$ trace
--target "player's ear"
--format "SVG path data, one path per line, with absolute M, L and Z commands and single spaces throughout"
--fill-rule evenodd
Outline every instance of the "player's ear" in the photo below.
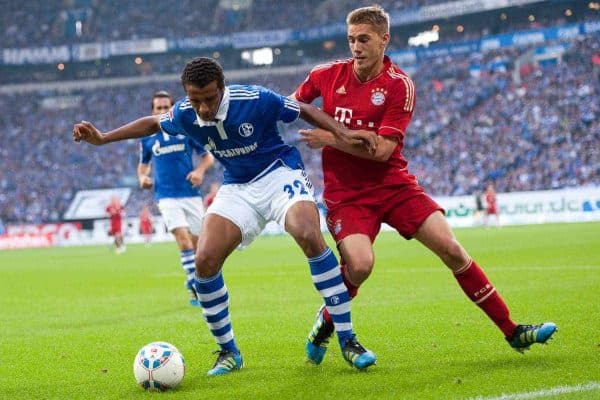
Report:
M 385 48 L 389 44 L 390 38 L 390 34 L 386 32 L 386 33 L 383 34 L 382 39 L 382 47 Z

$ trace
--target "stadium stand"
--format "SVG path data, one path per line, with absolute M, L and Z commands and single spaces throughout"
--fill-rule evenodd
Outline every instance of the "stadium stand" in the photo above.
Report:
M 407 135 L 405 146 L 410 169 L 419 177 L 422 185 L 434 195 L 455 195 L 472 193 L 489 180 L 494 180 L 498 191 L 533 190 L 600 184 L 600 151 L 597 145 L 600 141 L 600 87 L 597 68 L 591 61 L 592 55 L 600 52 L 600 37 L 575 40 L 561 63 L 537 67 L 520 74 L 521 82 L 515 83 L 514 64 L 494 69 L 500 59 L 518 60 L 529 49 L 510 49 L 482 54 L 441 58 L 435 62 L 418 64 L 414 78 L 418 91 L 416 112 Z M 0 108 L 13 110 L 0 116 L 4 132 L 0 137 L 0 150 L 3 166 L 0 170 L 0 216 L 6 222 L 23 221 L 34 222 L 59 220 L 73 195 L 79 189 L 119 186 L 135 186 L 135 168 L 137 161 L 137 143 L 132 141 L 122 145 L 110 145 L 110 149 L 82 149 L 71 142 L 70 131 L 72 123 L 83 117 L 90 119 L 101 129 L 116 126 L 147 112 L 150 95 L 157 88 L 156 83 L 132 86 L 79 90 L 63 93 L 35 93 L 30 96 L 15 94 L 0 97 Z M 290 93 L 303 78 L 304 71 L 296 74 L 243 79 L 237 82 L 262 84 L 284 93 Z M 321 184 L 319 153 L 301 146 L 304 158 L 318 191 Z M 149 193 L 135 190 L 126 208 L 134 216 L 140 204 L 152 201 Z M 283 127 L 286 138 L 293 143 L 297 140 L 298 124 Z M 182 90 L 176 81 L 160 87 L 182 96 Z M 469 67 L 475 62 L 485 67 L 478 77 L 473 77 Z M 206 184 L 219 180 L 221 171 L 217 167 L 208 178 Z
M 493 179 L 499 192 L 550 189 L 600 184 L 600 66 L 600 36 L 597 30 L 587 37 L 577 35 L 542 44 L 547 47 L 560 44 L 564 52 L 546 62 L 533 61 L 533 54 L 541 44 L 438 56 L 397 62 L 413 77 L 417 87 L 417 108 L 404 142 L 410 170 L 418 176 L 422 185 L 433 195 L 471 194 Z M 81 148 L 71 142 L 71 124 L 85 117 L 104 130 L 148 113 L 151 94 L 158 89 L 169 90 L 178 97 L 184 95 L 177 78 L 183 64 L 193 53 L 163 53 L 134 71 L 150 79 L 125 78 L 132 74 L 116 59 L 110 61 L 111 69 L 92 66 L 98 75 L 81 74 L 80 78 L 124 77 L 122 82 L 104 79 L 55 87 L 46 85 L 25 89 L 4 90 L 0 99 L 0 121 L 0 219 L 5 223 L 59 221 L 77 190 L 123 186 L 134 188 L 127 207 L 128 215 L 137 215 L 142 203 L 153 204 L 151 192 L 138 190 L 135 169 L 139 158 L 137 141 L 111 145 L 106 149 Z M 178 25 L 186 25 L 185 36 L 203 35 L 208 25 L 211 34 L 256 30 L 258 20 L 262 29 L 299 28 L 324 25 L 331 21 L 343 22 L 345 13 L 357 2 L 308 0 L 291 14 L 283 2 L 271 0 L 248 1 L 248 7 L 232 11 L 216 0 L 205 1 L 202 10 L 190 0 L 156 6 L 162 18 L 146 22 L 142 1 L 124 1 L 117 17 L 107 3 L 91 0 L 50 0 L 39 6 L 8 4 L 0 17 L 4 48 L 37 46 L 156 37 L 182 37 Z M 291 93 L 314 63 L 348 56 L 345 44 L 325 53 L 319 41 L 315 54 L 308 54 L 310 45 L 307 41 L 306 53 L 295 66 L 269 69 L 255 68 L 235 75 L 235 83 L 261 84 L 284 94 Z M 535 21 L 511 21 L 511 25 L 486 25 L 485 17 L 467 26 L 465 34 L 449 33 L 440 42 L 479 39 L 516 29 L 548 27 L 567 22 L 582 22 L 597 14 L 580 12 L 575 20 L 549 13 L 544 18 L 541 12 Z M 299 145 L 318 194 L 322 189 L 320 153 Z M 436 0 L 389 1 L 379 2 L 391 11 L 408 12 L 447 2 Z M 21 66 L 2 66 L 2 82 L 36 81 L 36 70 Z M 404 26 L 393 29 L 391 51 L 404 51 L 408 30 Z M 281 127 L 287 140 L 296 144 L 301 123 Z M 208 175 L 203 189 L 220 180 L 222 171 L 219 166 Z M 75 20 L 82 21 L 81 31 L 69 29 Z M 117 18 L 120 23 L 101 24 L 109 16 Z M 231 70 L 226 57 L 221 57 L 227 71 Z M 527 15 L 526 8 L 515 11 Z M 68 67 L 77 71 L 76 63 Z

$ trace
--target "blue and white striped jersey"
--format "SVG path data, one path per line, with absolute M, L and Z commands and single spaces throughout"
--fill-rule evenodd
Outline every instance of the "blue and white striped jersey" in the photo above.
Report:
M 292 169 L 300 169 L 304 168 L 299 151 L 294 147 L 284 143 L 277 128 L 277 121 L 292 122 L 299 117 L 300 109 L 298 103 L 263 87 L 257 86 L 231 85 L 226 87 L 215 121 L 204 121 L 196 114 L 187 97 L 178 101 L 169 112 L 161 116 L 161 129 L 171 135 L 183 134 L 189 136 L 213 154 L 224 167 L 224 184 L 247 183 L 259 178 L 273 169 L 284 165 Z
M 186 179 L 187 175 L 194 169 L 193 160 L 193 154 L 194 150 L 198 154 L 205 154 L 206 152 L 203 147 L 193 141 L 190 137 L 183 135 L 172 136 L 159 132 L 150 136 L 142 138 L 140 142 L 140 164 L 149 164 L 152 160 L 154 179 L 154 192 L 156 200 L 164 198 L 174 198 L 193 197 L 201 195 L 197 189 L 192 187 L 191 183 Z

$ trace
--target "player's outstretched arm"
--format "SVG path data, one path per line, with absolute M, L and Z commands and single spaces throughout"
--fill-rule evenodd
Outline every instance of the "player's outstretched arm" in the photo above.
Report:
M 330 116 L 318 108 L 310 104 L 299 102 L 300 108 L 300 117 L 312 125 L 330 132 L 335 136 L 338 141 L 345 142 L 352 145 L 360 144 L 364 145 L 369 153 L 373 154 L 376 152 L 378 143 L 377 136 L 374 132 L 362 130 L 350 130 L 342 124 L 336 121 Z
M 305 142 L 310 148 L 316 149 L 325 146 L 329 146 L 358 157 L 381 162 L 386 162 L 392 154 L 398 143 L 395 138 L 376 135 L 377 145 L 376 150 L 372 152 L 366 149 L 364 145 L 359 145 L 338 139 L 332 132 L 321 129 L 303 129 L 298 132 L 302 135 L 301 141 Z
M 83 121 L 74 125 L 73 130 L 73 138 L 75 142 L 85 141 L 94 145 L 103 145 L 112 142 L 148 136 L 160 130 L 160 121 L 159 116 L 146 116 L 138 119 L 120 127 L 106 133 L 100 132 L 94 125 L 87 121 Z

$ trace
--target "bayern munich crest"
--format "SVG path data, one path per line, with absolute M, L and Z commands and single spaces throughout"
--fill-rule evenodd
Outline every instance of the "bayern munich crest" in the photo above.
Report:
M 372 104 L 376 106 L 378 106 L 382 105 L 385 101 L 386 96 L 388 92 L 384 89 L 380 88 L 377 88 L 372 90 L 371 99 Z

